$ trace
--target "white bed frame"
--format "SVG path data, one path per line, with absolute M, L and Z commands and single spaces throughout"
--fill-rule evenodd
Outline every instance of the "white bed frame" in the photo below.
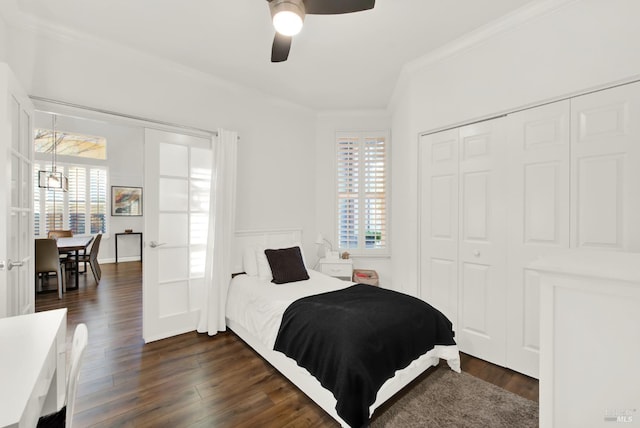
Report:
M 335 410 L 336 400 L 330 391 L 321 386 L 318 380 L 305 369 L 297 365 L 296 361 L 279 352 L 267 348 L 259 339 L 255 337 L 242 326 L 227 318 L 227 326 L 259 354 L 339 423 L 344 427 L 348 427 L 347 423 L 340 418 Z M 452 358 L 458 357 L 457 348 L 443 347 L 437 347 L 439 351 L 433 350 L 428 352 L 413 362 L 406 368 L 396 372 L 395 376 L 385 382 L 378 392 L 376 401 L 370 408 L 370 416 L 381 405 L 415 379 L 427 369 L 438 364 L 440 359 L 436 354 L 444 354 Z M 243 249 L 247 247 L 267 246 L 274 248 L 280 248 L 288 246 L 294 243 L 302 243 L 302 231 L 298 229 L 282 229 L 280 230 L 245 231 L 236 232 L 233 254 L 233 272 L 242 272 L 242 259 Z M 449 361 L 450 367 L 456 371 L 460 371 L 460 361 Z

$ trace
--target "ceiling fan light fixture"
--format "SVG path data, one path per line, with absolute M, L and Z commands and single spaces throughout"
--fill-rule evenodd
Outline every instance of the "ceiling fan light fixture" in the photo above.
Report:
M 277 32 L 285 36 L 292 36 L 298 34 L 302 28 L 305 15 L 305 9 L 302 0 L 274 0 L 269 3 L 274 27 Z

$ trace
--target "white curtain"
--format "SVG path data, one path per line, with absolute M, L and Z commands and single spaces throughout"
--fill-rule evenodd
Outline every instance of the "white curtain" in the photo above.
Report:
M 213 170 L 211 182 L 211 193 L 205 270 L 204 299 L 197 328 L 198 332 L 213 335 L 220 331 L 226 331 L 225 312 L 228 288 L 231 277 L 231 256 L 235 227 L 236 180 L 237 172 L 237 146 L 238 136 L 236 132 L 219 129 L 218 134 L 213 143 Z

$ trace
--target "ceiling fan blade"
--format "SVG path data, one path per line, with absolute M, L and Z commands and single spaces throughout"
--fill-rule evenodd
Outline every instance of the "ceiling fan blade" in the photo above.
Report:
M 287 60 L 291 46 L 292 38 L 291 36 L 285 36 L 280 34 L 276 32 L 275 35 L 272 47 L 271 62 L 282 62 Z
M 321 15 L 336 14 L 342 14 L 362 11 L 372 9 L 375 4 L 375 0 L 303 0 L 307 14 L 317 14 Z

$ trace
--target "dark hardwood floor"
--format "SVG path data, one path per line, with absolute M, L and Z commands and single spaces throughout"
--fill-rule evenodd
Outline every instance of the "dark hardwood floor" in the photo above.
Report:
M 36 294 L 36 311 L 68 307 L 67 343 L 70 351 L 72 333 L 78 323 L 88 324 L 89 343 L 81 371 L 74 422 L 75 427 L 97 426 L 102 427 L 134 426 L 139 427 L 338 427 L 337 423 L 231 332 L 222 333 L 212 337 L 194 332 L 147 344 L 142 341 L 142 266 L 140 262 L 102 265 L 103 273 L 100 285 L 96 286 L 91 274 L 80 275 L 80 289 L 68 291 L 60 301 L 54 291 Z M 462 367 L 464 371 L 529 399 L 538 401 L 538 382 L 534 379 L 463 354 Z

